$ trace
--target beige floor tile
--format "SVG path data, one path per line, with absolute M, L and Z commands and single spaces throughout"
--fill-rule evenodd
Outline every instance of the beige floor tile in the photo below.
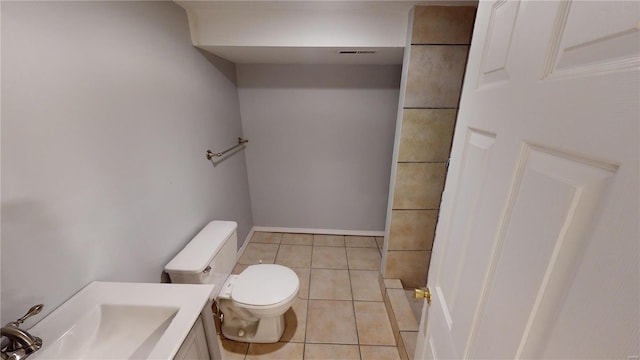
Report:
M 388 346 L 360 346 L 361 356 L 361 360 L 401 360 L 400 356 L 396 347 Z
M 305 245 L 309 246 L 313 245 L 313 234 L 306 234 L 288 233 L 284 233 L 280 244 L 295 245 Z
M 232 269 L 232 274 L 236 274 L 235 275 L 239 274 L 246 269 L 249 265 L 243 264 L 236 264 L 233 270 Z
M 276 244 L 280 244 L 283 235 L 282 233 L 264 232 L 255 232 L 251 238 L 251 242 L 261 243 Z
M 379 271 L 350 270 L 351 288 L 352 286 L 353 299 L 357 301 L 383 301 L 382 295 L 378 279 L 379 275 Z
M 380 254 L 377 249 L 373 248 L 346 248 L 348 261 L 348 265 L 349 269 L 362 270 L 380 270 L 380 266 L 381 258 Z
M 310 272 L 310 269 L 296 268 L 291 268 L 297 275 L 299 279 L 300 283 L 300 287 L 298 295 L 299 298 L 308 299 L 309 295 Z
M 418 323 L 411 308 L 404 289 L 388 289 L 388 295 L 398 327 L 400 331 L 418 331 Z
M 312 246 L 284 245 L 280 245 L 276 258 L 275 263 L 283 265 L 288 267 L 307 268 L 311 268 L 311 260 Z
M 282 337 L 280 341 L 285 342 L 304 342 L 305 340 L 306 323 L 307 315 L 307 300 L 298 298 L 291 307 L 285 314 L 285 329 Z
M 337 300 L 352 300 L 352 299 L 349 271 L 347 270 L 319 269 L 311 269 L 310 286 L 309 298 L 312 299 Z
M 356 302 L 354 304 L 359 342 L 362 345 L 385 345 L 396 346 L 396 342 L 387 312 L 383 302 Z
M 309 300 L 308 307 L 307 325 L 306 342 L 315 343 L 354 344 L 358 344 L 358 338 L 352 301 Z
M 319 235 L 315 234 L 313 238 L 313 246 L 340 246 L 345 247 L 344 235 Z
M 360 236 L 345 236 L 345 243 L 346 247 L 367 247 L 376 248 L 377 246 L 376 242 L 374 237 Z
M 376 243 L 378 248 L 382 250 L 383 249 L 384 241 L 384 237 L 375 237 Z
M 306 344 L 305 347 L 304 360 L 360 360 L 360 353 L 358 345 L 343 345 L 321 344 Z
M 249 243 L 242 255 L 238 261 L 239 264 L 244 264 L 249 265 L 261 263 L 272 263 L 274 262 L 279 245 L 277 244 L 251 243 Z
M 257 359 L 262 360 L 302 360 L 304 351 L 304 343 L 281 342 L 268 344 L 258 344 L 254 343 L 250 344 L 246 359 L 249 360 Z
M 414 332 L 412 331 L 408 332 L 404 331 L 401 331 L 400 333 L 407 355 L 410 360 L 413 360 L 414 358 L 417 342 L 418 332 Z
M 347 259 L 345 249 L 344 247 L 329 247 L 313 246 L 312 263 L 312 268 L 320 268 L 343 269 L 347 269 Z
M 248 343 L 245 343 L 228 340 L 221 340 L 218 336 L 218 343 L 220 347 L 220 351 L 222 356 L 222 360 L 243 360 L 247 352 L 249 345 Z

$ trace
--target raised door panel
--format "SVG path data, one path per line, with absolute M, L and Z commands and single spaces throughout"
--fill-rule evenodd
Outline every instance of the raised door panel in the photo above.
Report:
M 581 256 L 588 245 L 590 225 L 595 222 L 600 202 L 615 174 L 617 167 L 533 146 L 525 145 L 519 164 L 502 224 L 498 231 L 498 242 L 494 256 L 495 271 L 491 291 L 487 293 L 486 304 L 476 331 L 477 341 L 481 346 L 470 356 L 482 358 L 529 357 L 537 355 L 536 351 L 545 347 L 547 330 L 554 327 L 554 316 L 563 306 L 563 300 L 571 284 L 572 274 L 578 270 Z
M 549 56 L 543 77 L 583 76 L 606 72 L 632 69 L 640 67 L 640 25 L 638 21 L 638 14 L 640 10 L 640 2 L 634 1 L 613 1 L 609 3 L 590 1 L 566 1 L 559 4 L 556 21 L 549 48 Z
M 508 70 L 508 63 L 512 40 L 520 2 L 503 0 L 497 2 L 492 6 L 483 55 L 479 82 L 479 86 L 483 86 L 507 81 L 510 78 Z
M 474 289 L 479 293 L 479 288 L 487 263 L 482 261 L 467 261 L 467 257 L 472 257 L 474 249 L 473 238 L 474 227 L 477 219 L 473 214 L 480 210 L 478 206 L 489 169 L 495 134 L 469 129 L 465 141 L 463 156 L 462 176 L 455 192 L 457 199 L 454 211 L 456 215 L 445 229 L 450 240 L 441 251 L 445 254 L 441 257 L 437 279 L 429 280 L 434 299 L 429 312 L 433 328 L 438 330 L 427 334 L 429 350 L 434 358 L 459 358 L 467 345 L 464 335 L 458 336 L 458 332 L 462 329 L 459 324 L 471 322 L 473 312 L 470 308 L 475 308 L 475 303 L 457 301 L 459 296 L 466 296 Z M 472 270 L 466 267 L 472 263 Z M 465 315 L 471 318 L 462 319 Z

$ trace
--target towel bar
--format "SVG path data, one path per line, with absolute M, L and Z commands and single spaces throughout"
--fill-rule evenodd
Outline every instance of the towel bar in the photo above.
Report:
M 210 160 L 214 157 L 221 157 L 226 153 L 240 146 L 242 146 L 247 143 L 248 143 L 248 140 L 240 137 L 238 137 L 238 144 L 231 147 L 221 152 L 219 152 L 215 153 L 210 150 L 206 150 L 206 157 L 209 161 Z

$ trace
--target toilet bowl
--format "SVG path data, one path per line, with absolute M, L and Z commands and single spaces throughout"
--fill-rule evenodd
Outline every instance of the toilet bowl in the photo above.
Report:
M 299 280 L 295 272 L 285 266 L 270 264 L 251 265 L 238 275 L 230 275 L 217 297 L 218 304 L 223 313 L 222 330 L 224 336 L 229 339 L 238 341 L 260 343 L 271 343 L 279 341 L 285 329 L 284 314 L 290 308 L 297 297 L 299 290 Z
M 224 336 L 229 339 L 243 342 L 266 343 L 274 343 L 279 341 L 285 329 L 284 314 L 292 305 L 298 294 L 300 285 L 298 277 L 294 271 L 282 265 L 268 264 L 251 265 L 238 275 L 230 275 L 237 259 L 237 223 L 230 221 L 212 221 L 201 230 L 164 268 L 173 283 L 216 284 L 215 289 L 212 295 L 218 305 L 222 320 L 221 329 Z

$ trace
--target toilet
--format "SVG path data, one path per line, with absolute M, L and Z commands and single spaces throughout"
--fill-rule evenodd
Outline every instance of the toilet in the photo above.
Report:
M 213 221 L 208 224 L 164 267 L 173 283 L 215 284 L 214 298 L 222 315 L 221 331 L 227 339 L 243 342 L 262 343 L 274 343 L 279 341 L 285 329 L 284 314 L 292 305 L 298 294 L 300 286 L 299 279 L 294 271 L 282 265 L 270 264 L 262 264 L 250 265 L 238 275 L 230 275 L 236 262 L 237 254 L 237 223 L 232 221 Z

